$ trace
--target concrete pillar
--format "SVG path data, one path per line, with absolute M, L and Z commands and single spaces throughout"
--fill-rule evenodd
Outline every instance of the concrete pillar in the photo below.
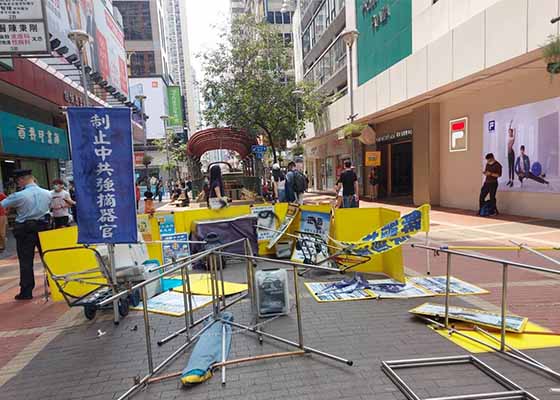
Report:
M 414 204 L 419 205 L 426 203 L 433 205 L 439 205 L 440 199 L 440 118 L 439 103 L 426 104 L 413 110 L 413 200 Z

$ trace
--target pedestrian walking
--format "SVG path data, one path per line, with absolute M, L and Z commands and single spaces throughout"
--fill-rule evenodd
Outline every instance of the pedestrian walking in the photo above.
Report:
M 5 249 L 6 245 L 7 233 L 7 215 L 6 210 L 2 207 L 0 205 L 0 253 L 2 253 Z M 7 198 L 7 197 L 4 192 L 0 192 L 0 202 L 5 199 Z
M 35 285 L 33 266 L 35 251 L 36 247 L 41 254 L 38 232 L 49 229 L 50 223 L 50 214 L 51 192 L 45 189 L 39 187 L 36 183 L 31 170 L 26 169 L 14 170 L 14 175 L 18 187 L 23 189 L 9 196 L 0 203 L 1 206 L 7 209 L 12 208 L 16 210 L 16 214 L 14 232 L 20 269 L 20 293 L 15 296 L 15 300 L 25 300 L 32 299 L 32 292 Z
M 74 201 L 74 205 L 70 208 L 70 211 L 74 221 L 76 224 L 78 223 L 77 218 L 76 199 L 76 194 L 75 185 L 73 180 L 69 180 L 69 189 L 68 191 L 70 195 L 70 198 Z M 138 197 L 137 197 L 139 200 L 139 188 L 138 191 Z M 138 207 L 138 201 L 137 203 L 137 209 Z
M 279 163 L 274 163 L 272 167 L 273 194 L 274 198 L 277 202 L 286 202 L 286 195 L 285 190 L 286 180 L 285 176 L 280 167 Z
M 154 204 L 153 197 L 153 193 L 149 190 L 147 190 L 144 194 L 145 198 L 144 199 L 144 213 L 147 214 L 153 215 L 154 214 L 156 210 Z
M 164 185 L 162 179 L 160 178 L 157 183 L 156 186 L 156 197 L 158 198 L 158 202 L 161 203 L 162 201 L 163 196 L 164 192 Z
M 486 215 L 491 216 L 499 214 L 496 202 L 496 194 L 498 187 L 498 179 L 502 174 L 502 166 L 494 157 L 493 153 L 488 153 L 485 157 L 487 162 L 484 170 L 482 173 L 485 177 L 485 181 L 481 189 L 479 199 L 479 210 L 478 214 L 486 216 Z M 488 202 L 488 211 L 484 211 L 483 208 L 487 202 L 485 198 L 489 195 L 490 198 Z
M 296 203 L 297 199 L 295 188 L 295 163 L 292 161 L 290 161 L 287 167 L 288 171 L 286 175 L 286 180 L 285 191 L 286 201 L 290 203 Z
M 357 174 L 353 171 L 351 163 L 348 159 L 344 163 L 345 170 L 341 174 L 337 182 L 336 191 L 338 193 L 342 187 L 343 208 L 355 208 L 359 206 L 358 185 Z
M 64 182 L 60 179 L 56 179 L 52 182 L 53 186 L 53 190 L 51 192 L 51 198 L 52 198 L 50 206 L 54 222 L 54 228 L 57 229 L 63 227 L 68 226 L 70 214 L 69 209 L 76 204 L 71 198 L 69 193 L 64 188 Z

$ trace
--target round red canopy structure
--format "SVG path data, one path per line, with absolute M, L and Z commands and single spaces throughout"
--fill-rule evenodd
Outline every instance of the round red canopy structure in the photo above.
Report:
M 256 139 L 252 137 L 245 131 L 227 127 L 229 128 L 211 128 L 199 131 L 192 135 L 187 144 L 187 151 L 188 155 L 200 158 L 206 151 L 222 149 L 232 150 L 238 153 L 241 160 L 251 154 L 251 146 L 257 144 Z

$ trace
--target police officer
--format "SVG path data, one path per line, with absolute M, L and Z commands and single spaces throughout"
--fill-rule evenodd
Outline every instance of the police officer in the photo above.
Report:
M 14 235 L 16 239 L 18 260 L 20 265 L 20 293 L 15 296 L 15 300 L 25 300 L 32 299 L 32 292 L 35 285 L 33 267 L 35 251 L 36 246 L 41 252 L 39 241 L 38 232 L 48 229 L 50 226 L 50 212 L 51 193 L 47 190 L 41 188 L 35 183 L 35 179 L 32 175 L 32 171 L 27 169 L 14 170 L 14 177 L 18 187 L 22 189 L 18 192 L 14 193 L 5 199 L 0 203 L 2 207 L 15 209 L 17 214 L 15 222 Z

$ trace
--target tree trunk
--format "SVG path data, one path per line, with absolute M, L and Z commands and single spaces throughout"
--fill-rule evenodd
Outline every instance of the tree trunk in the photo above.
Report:
M 273 140 L 272 135 L 269 131 L 265 129 L 265 133 L 266 132 L 273 155 L 273 162 L 276 163 L 278 162 L 277 159 L 276 149 Z

